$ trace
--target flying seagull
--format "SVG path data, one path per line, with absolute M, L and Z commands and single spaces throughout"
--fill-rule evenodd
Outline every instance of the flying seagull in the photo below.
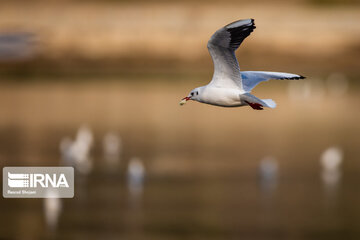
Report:
M 271 99 L 260 99 L 249 93 L 258 83 L 271 79 L 286 80 L 293 80 L 304 79 L 305 77 L 296 74 L 277 72 L 255 71 L 240 71 L 239 65 L 235 55 L 236 50 L 244 40 L 255 28 L 254 19 L 245 19 L 236 21 L 225 26 L 214 33 L 208 42 L 207 46 L 214 64 L 214 72 L 212 80 L 208 85 L 195 88 L 191 91 L 189 95 L 180 101 L 180 105 L 185 104 L 188 100 L 192 100 L 213 105 L 225 107 L 230 107 L 249 106 L 257 110 L 263 110 L 263 107 L 276 108 L 276 103 Z

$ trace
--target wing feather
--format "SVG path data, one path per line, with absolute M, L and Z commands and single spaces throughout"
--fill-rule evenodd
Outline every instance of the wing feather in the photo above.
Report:
M 246 92 L 250 92 L 255 86 L 261 82 L 271 80 L 269 79 L 286 80 L 295 80 L 304 79 L 305 77 L 300 75 L 289 73 L 276 72 L 256 71 L 242 71 L 241 74 L 242 78 L 243 88 Z
M 218 87 L 223 87 L 236 88 L 243 89 L 242 82 L 239 65 L 235 55 L 235 51 L 240 45 L 247 36 L 255 29 L 254 20 L 252 19 L 246 19 L 244 20 L 240 20 L 229 24 L 215 32 L 212 36 L 208 42 L 208 49 L 213 61 L 214 65 L 214 72 L 212 80 L 209 84 Z

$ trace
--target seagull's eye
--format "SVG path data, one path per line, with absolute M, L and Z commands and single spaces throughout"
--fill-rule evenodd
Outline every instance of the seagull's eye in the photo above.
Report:
M 196 95 L 198 95 L 198 91 L 196 91 Z

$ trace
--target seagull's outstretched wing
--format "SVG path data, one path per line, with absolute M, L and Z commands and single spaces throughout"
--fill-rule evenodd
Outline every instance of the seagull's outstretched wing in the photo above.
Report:
M 235 50 L 239 47 L 243 40 L 255 29 L 254 20 L 252 19 L 247 19 L 243 20 L 240 20 L 227 25 L 214 33 L 208 42 L 207 46 L 213 61 L 214 65 L 214 72 L 212 80 L 209 84 L 217 87 L 236 88 L 243 89 L 242 82 L 239 65 L 236 58 L 235 54 Z
M 261 82 L 271 80 L 269 79 L 288 80 L 293 80 L 304 79 L 305 77 L 295 74 L 278 72 L 274 72 L 256 71 L 241 71 L 241 76 L 242 80 L 243 88 L 246 92 L 250 92 L 255 86 Z

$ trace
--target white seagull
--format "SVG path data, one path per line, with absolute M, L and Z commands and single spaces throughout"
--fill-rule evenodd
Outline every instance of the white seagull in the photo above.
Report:
M 214 72 L 212 80 L 208 85 L 199 87 L 192 90 L 189 95 L 180 101 L 180 105 L 185 104 L 187 100 L 192 100 L 213 105 L 225 107 L 236 107 L 248 105 L 254 109 L 263 111 L 263 107 L 276 108 L 276 103 L 271 99 L 260 99 L 249 93 L 253 88 L 262 81 L 266 81 L 270 79 L 277 79 L 282 80 L 286 79 L 291 80 L 304 79 L 305 77 L 296 74 L 277 72 L 255 71 L 240 71 L 239 65 L 235 56 L 235 52 L 242 42 L 255 28 L 254 19 L 245 19 L 236 21 L 225 26 L 214 33 L 208 42 L 207 46 L 214 64 Z

